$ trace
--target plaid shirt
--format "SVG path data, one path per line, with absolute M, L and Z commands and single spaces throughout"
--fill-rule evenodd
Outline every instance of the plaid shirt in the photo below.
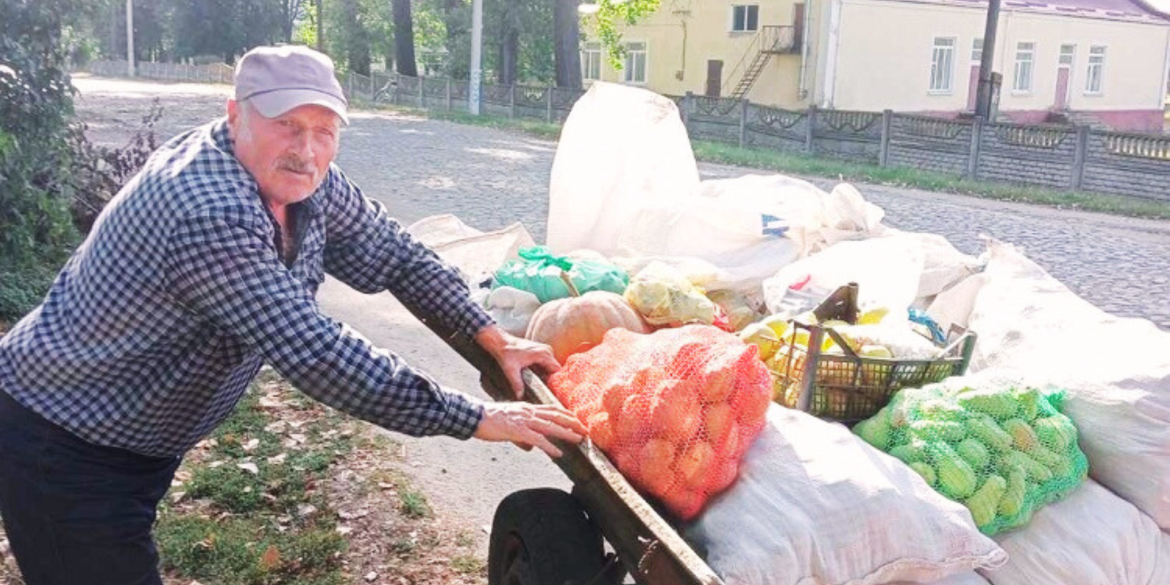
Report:
M 470 300 L 464 282 L 430 250 L 411 239 L 380 204 L 368 199 L 335 165 L 312 197 L 289 208 L 297 217 L 296 259 L 287 267 L 278 251 L 279 225 L 260 197 L 257 184 L 237 160 L 223 119 L 176 136 L 152 155 L 144 167 L 109 204 L 87 238 L 60 273 L 42 305 L 24 318 L 0 342 L 0 388 L 26 407 L 91 442 L 154 456 L 180 456 L 227 417 L 265 360 L 312 398 L 383 427 L 415 436 L 443 434 L 469 438 L 483 416 L 482 403 L 443 388 L 393 355 L 377 349 L 353 330 L 322 315 L 313 297 L 326 272 L 364 293 L 387 291 L 428 311 L 468 337 L 492 323 L 490 317 Z

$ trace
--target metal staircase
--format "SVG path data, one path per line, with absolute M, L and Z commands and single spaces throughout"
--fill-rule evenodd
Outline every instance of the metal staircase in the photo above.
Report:
M 800 48 L 800 43 L 794 26 L 769 25 L 762 27 L 760 31 L 754 38 L 741 60 L 728 76 L 729 81 L 735 78 L 736 74 L 742 69 L 742 74 L 736 83 L 735 88 L 729 97 L 733 99 L 740 99 L 744 98 L 761 75 L 773 55 L 799 52 Z

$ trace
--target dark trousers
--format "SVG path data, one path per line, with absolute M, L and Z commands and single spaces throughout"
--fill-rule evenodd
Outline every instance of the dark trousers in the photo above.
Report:
M 13 552 L 27 585 L 160 585 L 157 552 L 151 535 L 157 505 L 168 489 L 181 458 L 155 458 L 89 443 L 16 403 L 9 395 L 0 389 L 0 514 Z

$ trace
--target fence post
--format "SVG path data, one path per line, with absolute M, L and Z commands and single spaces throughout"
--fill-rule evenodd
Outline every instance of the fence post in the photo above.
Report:
M 815 131 L 814 133 L 817 116 L 817 108 L 814 104 L 809 106 L 806 116 L 807 120 L 806 137 L 806 143 L 805 148 L 806 152 L 811 154 L 815 152 L 814 143 Z
M 418 103 L 420 109 L 426 109 L 425 93 L 424 89 L 425 81 L 425 77 L 421 75 L 417 77 L 418 81 Z
M 516 118 L 516 99 L 515 101 L 516 86 L 514 82 L 510 87 L 509 96 L 509 105 L 510 109 L 509 114 L 509 118 Z
M 687 91 L 684 96 L 681 115 L 684 127 L 689 131 L 689 124 L 690 112 L 692 108 L 693 93 L 691 91 Z
M 1075 191 L 1080 190 L 1082 186 L 1087 156 L 1087 152 L 1091 130 L 1089 126 L 1078 126 L 1076 129 L 1076 146 L 1070 184 L 1071 189 Z
M 739 130 L 738 143 L 740 148 L 744 148 L 746 144 L 746 138 L 748 115 L 750 100 L 744 97 L 741 101 L 741 108 L 739 124 Z
M 451 78 L 447 76 L 445 86 L 445 102 L 447 111 L 452 111 L 452 99 L 451 82 Z
M 550 124 L 553 122 L 553 98 L 554 86 L 549 86 L 546 91 L 546 122 Z
M 882 115 L 881 138 L 879 158 L 879 166 L 889 166 L 889 155 L 891 136 L 893 111 L 889 109 L 885 109 Z
M 348 89 L 347 95 L 347 99 L 354 99 L 353 84 L 353 76 L 352 72 L 346 72 L 346 82 Z
M 968 165 L 967 175 L 970 180 L 977 180 L 983 128 L 985 121 L 982 117 L 975 117 L 972 128 L 971 144 Z

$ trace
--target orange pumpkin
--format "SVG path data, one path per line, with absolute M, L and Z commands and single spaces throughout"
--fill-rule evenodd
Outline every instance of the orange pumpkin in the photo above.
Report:
M 590 291 L 581 296 L 555 300 L 541 306 L 534 314 L 525 337 L 551 346 L 556 359 L 563 365 L 571 355 L 588 350 L 601 342 L 607 331 L 618 327 L 639 333 L 650 333 L 649 327 L 621 295 L 604 291 Z

